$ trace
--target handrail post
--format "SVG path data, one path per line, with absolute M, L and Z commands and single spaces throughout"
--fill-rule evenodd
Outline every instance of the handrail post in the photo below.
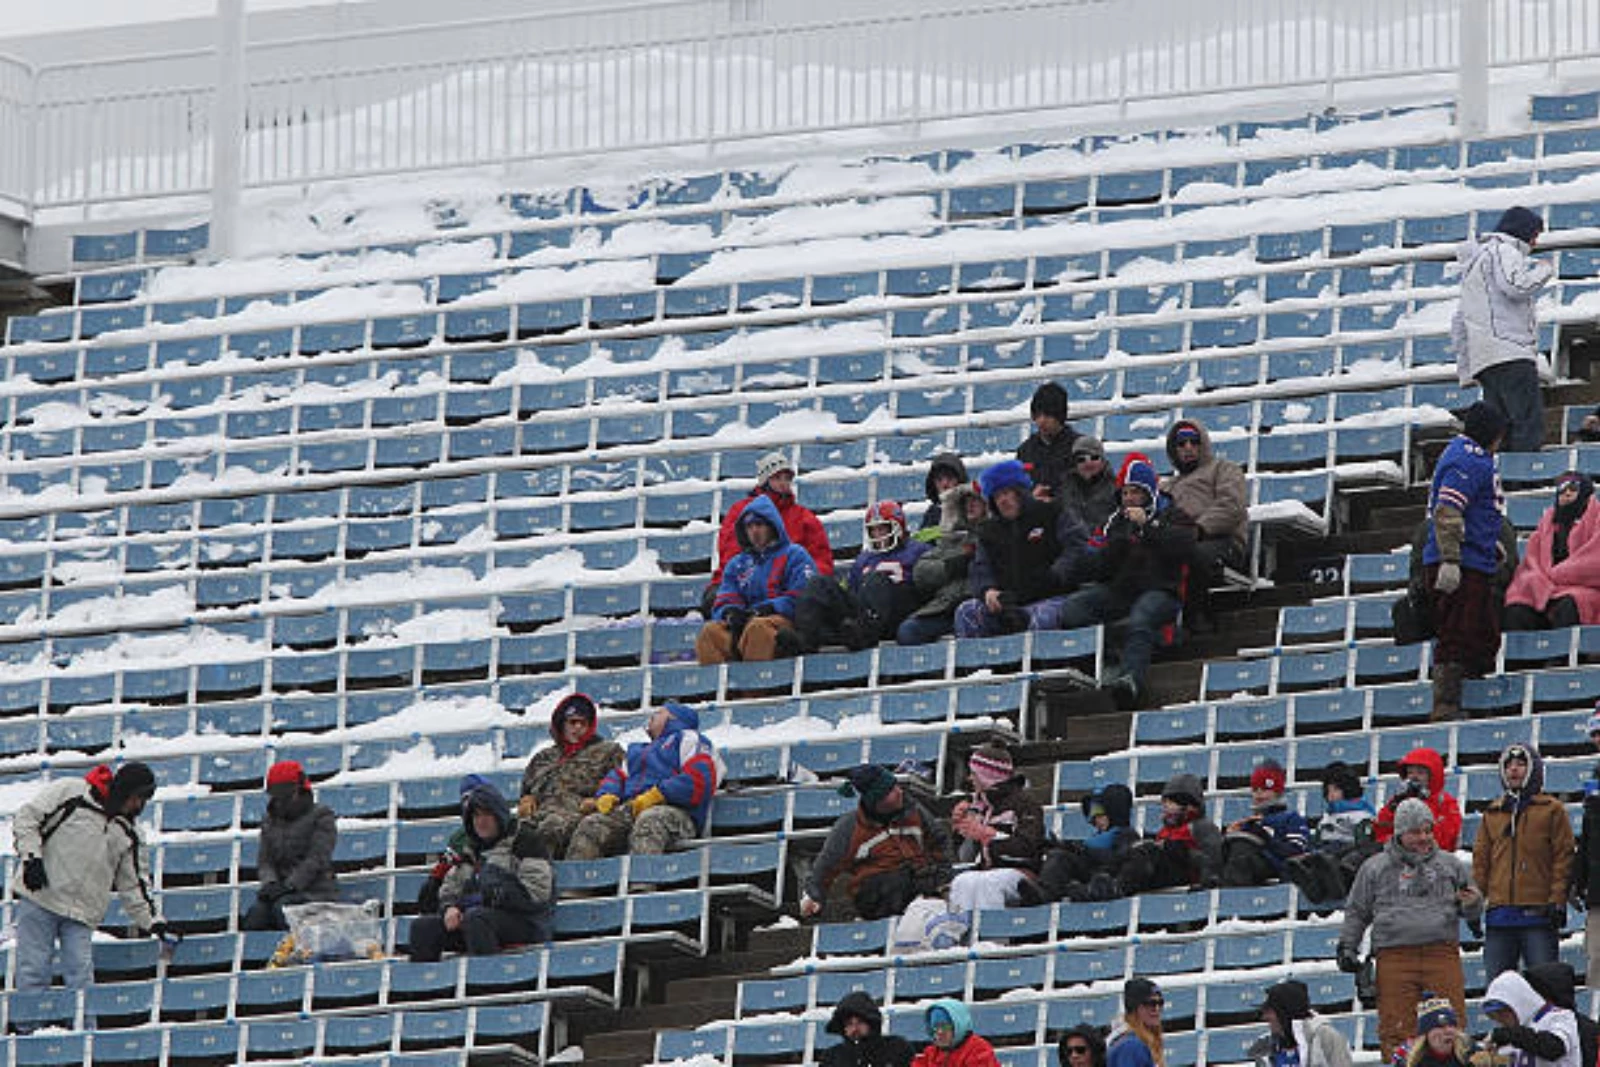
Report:
M 242 195 L 242 158 L 245 127 L 246 41 L 246 20 L 244 0 L 217 0 L 217 78 L 212 117 L 212 211 L 209 246 L 212 257 L 219 259 L 234 255 L 237 249 L 238 228 Z
M 1480 136 L 1487 128 L 1489 65 L 1489 27 L 1490 17 L 1489 0 L 1460 0 L 1458 11 L 1459 27 L 1457 108 L 1457 124 L 1462 137 Z

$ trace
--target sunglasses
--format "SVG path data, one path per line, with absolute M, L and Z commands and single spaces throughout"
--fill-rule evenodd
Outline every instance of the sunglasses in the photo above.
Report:
M 1164 1007 L 1164 997 L 1157 996 L 1146 1001 L 1140 1006 L 1150 1006 L 1158 1008 Z
M 1068 1056 L 1077 1055 L 1089 1055 L 1091 1050 L 1087 1045 L 1069 1045 L 1066 1050 Z
M 1102 458 L 1100 455 L 1088 453 L 1077 453 L 1072 457 L 1074 462 L 1079 464 L 1089 461 L 1098 460 Z

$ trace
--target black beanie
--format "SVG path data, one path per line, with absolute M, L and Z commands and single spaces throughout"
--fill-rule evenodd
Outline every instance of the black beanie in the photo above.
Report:
M 1479 400 L 1466 409 L 1461 414 L 1465 435 L 1485 449 L 1492 447 L 1497 440 L 1501 438 L 1507 427 L 1506 419 L 1497 409 Z
M 1530 244 L 1543 232 L 1544 226 L 1540 217 L 1528 208 L 1520 206 L 1513 206 L 1505 211 L 1496 225 L 1496 232 L 1503 233 Z
M 107 806 L 108 812 L 113 815 L 119 814 L 127 801 L 131 798 L 141 796 L 147 799 L 155 792 L 156 782 L 153 772 L 144 762 L 133 761 L 125 764 L 114 775 L 108 795 Z
M 1125 1011 L 1131 1013 L 1141 1006 L 1160 996 L 1161 992 L 1156 983 L 1148 979 L 1136 977 L 1127 980 L 1124 985 L 1123 994 L 1123 1003 Z
M 893 790 L 898 783 L 895 777 L 887 768 L 874 764 L 865 764 L 848 771 L 846 784 L 840 787 L 839 792 L 847 796 L 853 793 L 859 797 L 860 804 L 864 809 L 871 810 Z
M 1312 1014 L 1308 988 L 1303 982 L 1296 980 L 1287 980 L 1268 988 L 1266 992 L 1265 1007 L 1270 1007 L 1285 1021 L 1307 1018 Z

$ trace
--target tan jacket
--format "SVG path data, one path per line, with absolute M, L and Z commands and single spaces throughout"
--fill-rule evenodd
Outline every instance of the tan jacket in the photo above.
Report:
M 1169 430 L 1167 448 L 1169 458 L 1176 467 L 1176 453 L 1172 442 L 1179 427 L 1192 426 L 1200 435 L 1201 445 L 1198 465 L 1191 472 L 1178 474 L 1167 479 L 1163 487 L 1173 500 L 1174 505 L 1193 520 L 1203 539 L 1214 540 L 1228 538 L 1243 547 L 1247 542 L 1249 494 L 1244 472 L 1237 464 L 1216 456 L 1206 428 L 1191 420 L 1181 420 Z
M 1473 859 L 1474 881 L 1486 896 L 1487 907 L 1563 905 L 1567 902 L 1569 874 L 1576 841 L 1563 803 L 1548 794 L 1536 793 L 1512 824 L 1513 816 L 1503 795 L 1485 810 L 1475 841 Z

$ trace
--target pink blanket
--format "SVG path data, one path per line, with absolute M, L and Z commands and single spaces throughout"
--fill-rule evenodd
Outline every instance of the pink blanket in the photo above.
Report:
M 1551 561 L 1555 527 L 1553 507 L 1545 512 L 1530 539 L 1506 595 L 1506 604 L 1525 604 L 1543 612 L 1551 600 L 1570 595 L 1576 602 L 1582 623 L 1586 625 L 1600 623 L 1600 507 L 1592 499 L 1580 518 L 1568 532 L 1568 558 L 1558 565 Z

